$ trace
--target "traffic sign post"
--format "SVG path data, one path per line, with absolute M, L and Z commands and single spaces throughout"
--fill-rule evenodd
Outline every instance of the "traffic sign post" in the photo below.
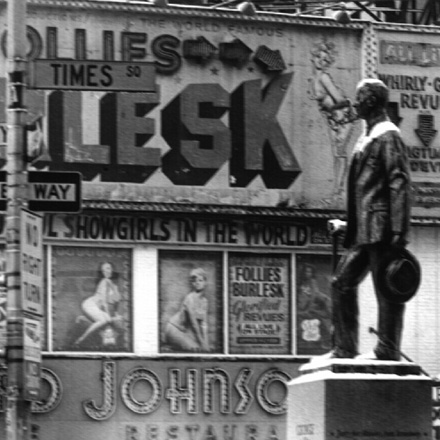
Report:
M 21 262 L 22 210 L 26 205 L 28 188 L 25 157 L 25 133 L 27 112 L 25 106 L 26 80 L 25 82 L 27 41 L 26 34 L 26 0 L 7 0 L 7 54 L 8 58 L 7 73 L 8 98 L 7 105 L 7 141 L 6 158 L 7 180 L 7 201 L 5 223 L 6 251 L 7 326 L 6 356 L 7 372 L 7 382 L 6 393 L 7 397 L 6 418 L 6 440 L 27 440 L 30 433 L 30 426 L 31 403 L 26 391 L 24 351 L 25 341 L 24 331 L 26 327 L 26 317 L 23 307 L 21 272 Z
M 29 87 L 37 89 L 66 90 L 124 91 L 129 92 L 154 92 L 156 88 L 155 63 L 139 62 L 126 62 L 79 60 L 39 59 L 30 63 Z

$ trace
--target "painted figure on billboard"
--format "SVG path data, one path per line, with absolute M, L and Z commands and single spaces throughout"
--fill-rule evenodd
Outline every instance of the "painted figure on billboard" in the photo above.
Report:
M 328 127 L 328 129 L 334 162 L 334 195 L 338 195 L 343 191 L 347 170 L 348 148 L 353 130 L 353 125 L 352 123 L 355 119 L 350 100 L 345 97 L 330 75 L 329 70 L 336 60 L 336 49 L 334 43 L 323 40 L 313 46 L 311 51 L 314 74 L 309 80 L 309 98 L 317 101 L 318 107 Z
M 410 217 L 410 176 L 406 149 L 398 128 L 389 120 L 386 110 L 390 91 L 381 80 L 368 79 L 360 82 L 356 91 L 356 100 L 354 106 L 359 117 L 366 121 L 366 132 L 360 138 L 353 151 L 348 180 L 347 221 L 344 247 L 348 248 L 347 254 L 339 261 L 332 281 L 333 299 L 334 346 L 332 351 L 325 356 L 329 358 L 354 358 L 358 353 L 358 317 L 357 286 L 371 270 L 379 309 L 378 328 L 378 342 L 373 352 L 359 356 L 365 359 L 400 360 L 400 347 L 406 296 L 402 301 L 397 297 L 402 293 L 414 294 L 414 291 L 405 292 L 408 285 L 417 281 L 416 264 L 408 257 L 400 257 L 405 253 Z M 396 254 L 400 260 L 400 266 L 395 266 L 396 270 L 391 271 L 390 260 Z
M 219 353 L 223 352 L 222 299 L 222 253 L 214 252 L 168 251 L 164 250 L 159 252 L 160 337 L 160 350 L 164 353 Z
M 84 300 L 80 306 L 85 316 L 80 316 L 79 319 L 84 318 L 88 319 L 91 323 L 87 328 L 75 342 L 78 345 L 82 343 L 91 335 L 99 330 L 102 330 L 103 345 L 111 345 L 112 341 L 115 340 L 114 333 L 114 327 L 120 328 L 123 318 L 118 312 L 118 306 L 121 300 L 118 287 L 112 278 L 114 271 L 112 263 L 107 261 L 100 264 L 100 274 L 101 278 L 98 283 L 94 294 Z
M 190 272 L 190 281 L 192 289 L 185 298 L 178 312 L 171 317 L 165 329 L 165 340 L 170 346 L 179 351 L 193 351 L 197 352 L 202 351 L 206 352 L 210 350 L 207 331 L 208 307 L 208 300 L 205 293 L 208 280 L 206 272 L 201 268 L 196 268 Z

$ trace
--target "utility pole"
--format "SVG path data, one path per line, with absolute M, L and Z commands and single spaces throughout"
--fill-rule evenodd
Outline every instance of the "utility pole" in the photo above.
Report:
M 21 210 L 27 205 L 28 189 L 25 159 L 25 134 L 26 118 L 25 97 L 26 87 L 25 83 L 26 63 L 26 0 L 8 0 L 7 7 L 7 49 L 8 63 L 7 67 L 8 77 L 7 122 L 7 152 L 6 156 L 7 182 L 6 242 L 6 276 L 7 298 L 7 331 L 6 358 L 8 373 L 6 422 L 6 440 L 24 440 L 28 438 L 29 432 L 30 401 L 24 398 L 25 379 L 24 344 L 25 319 L 23 308 L 23 298 L 20 267 L 22 231 L 21 222 Z

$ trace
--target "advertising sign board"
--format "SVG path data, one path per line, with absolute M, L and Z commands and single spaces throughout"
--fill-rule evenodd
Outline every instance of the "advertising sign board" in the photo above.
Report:
M 167 8 L 166 13 L 147 4 L 91 2 L 85 7 L 70 1 L 68 9 L 42 1 L 31 7 L 28 19 L 29 58 L 36 68 L 35 85 L 42 88 L 27 90 L 29 123 L 41 117 L 38 134 L 47 148 L 47 155 L 32 164 L 37 170 L 81 172 L 90 199 L 113 197 L 116 191 L 119 197 L 141 201 L 173 203 L 177 200 L 199 203 L 265 206 L 279 205 L 315 209 L 343 209 L 347 161 L 362 125 L 354 117 L 347 99 L 352 98 L 361 75 L 361 26 L 342 27 L 335 22 L 305 27 L 296 17 L 282 19 L 261 15 L 250 23 L 220 10 Z M 0 80 L 6 81 L 5 63 L 0 63 Z M 0 16 L 0 28 L 6 28 L 4 16 Z M 0 50 L 0 61 L 7 57 Z M 0 86 L 0 101 L 5 90 Z
M 394 119 L 401 130 L 407 146 L 413 186 L 413 212 L 418 212 L 430 216 L 439 214 L 440 192 L 440 138 L 438 134 L 439 121 L 438 112 L 440 105 L 440 78 L 438 71 L 440 64 L 440 47 L 437 34 L 406 32 L 388 32 L 381 29 L 378 33 L 379 40 L 378 51 L 378 77 L 390 88 L 390 100 Z
M 289 354 L 291 341 L 290 284 L 289 276 L 290 260 L 288 255 L 260 255 L 241 253 L 233 253 L 229 256 L 230 296 L 230 340 L 229 345 L 232 353 L 242 353 L 253 354 L 257 353 L 278 354 Z
M 24 320 L 24 371 L 25 376 L 24 381 L 24 395 L 27 400 L 39 400 L 40 383 L 41 361 L 41 322 L 37 319 L 25 317 Z
M 44 300 L 43 286 L 44 274 L 43 245 L 43 218 L 35 213 L 22 209 L 21 214 L 21 226 L 22 236 L 20 241 L 21 245 L 21 290 L 23 298 L 23 311 L 39 316 L 43 316 Z

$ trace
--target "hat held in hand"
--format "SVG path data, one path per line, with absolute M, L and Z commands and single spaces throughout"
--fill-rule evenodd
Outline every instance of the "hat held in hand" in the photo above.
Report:
M 421 270 L 419 262 L 411 252 L 404 248 L 394 247 L 391 251 L 386 253 L 383 257 L 378 272 L 378 279 L 379 285 L 384 296 L 388 301 L 401 304 L 410 300 L 416 293 L 419 287 L 421 279 Z

